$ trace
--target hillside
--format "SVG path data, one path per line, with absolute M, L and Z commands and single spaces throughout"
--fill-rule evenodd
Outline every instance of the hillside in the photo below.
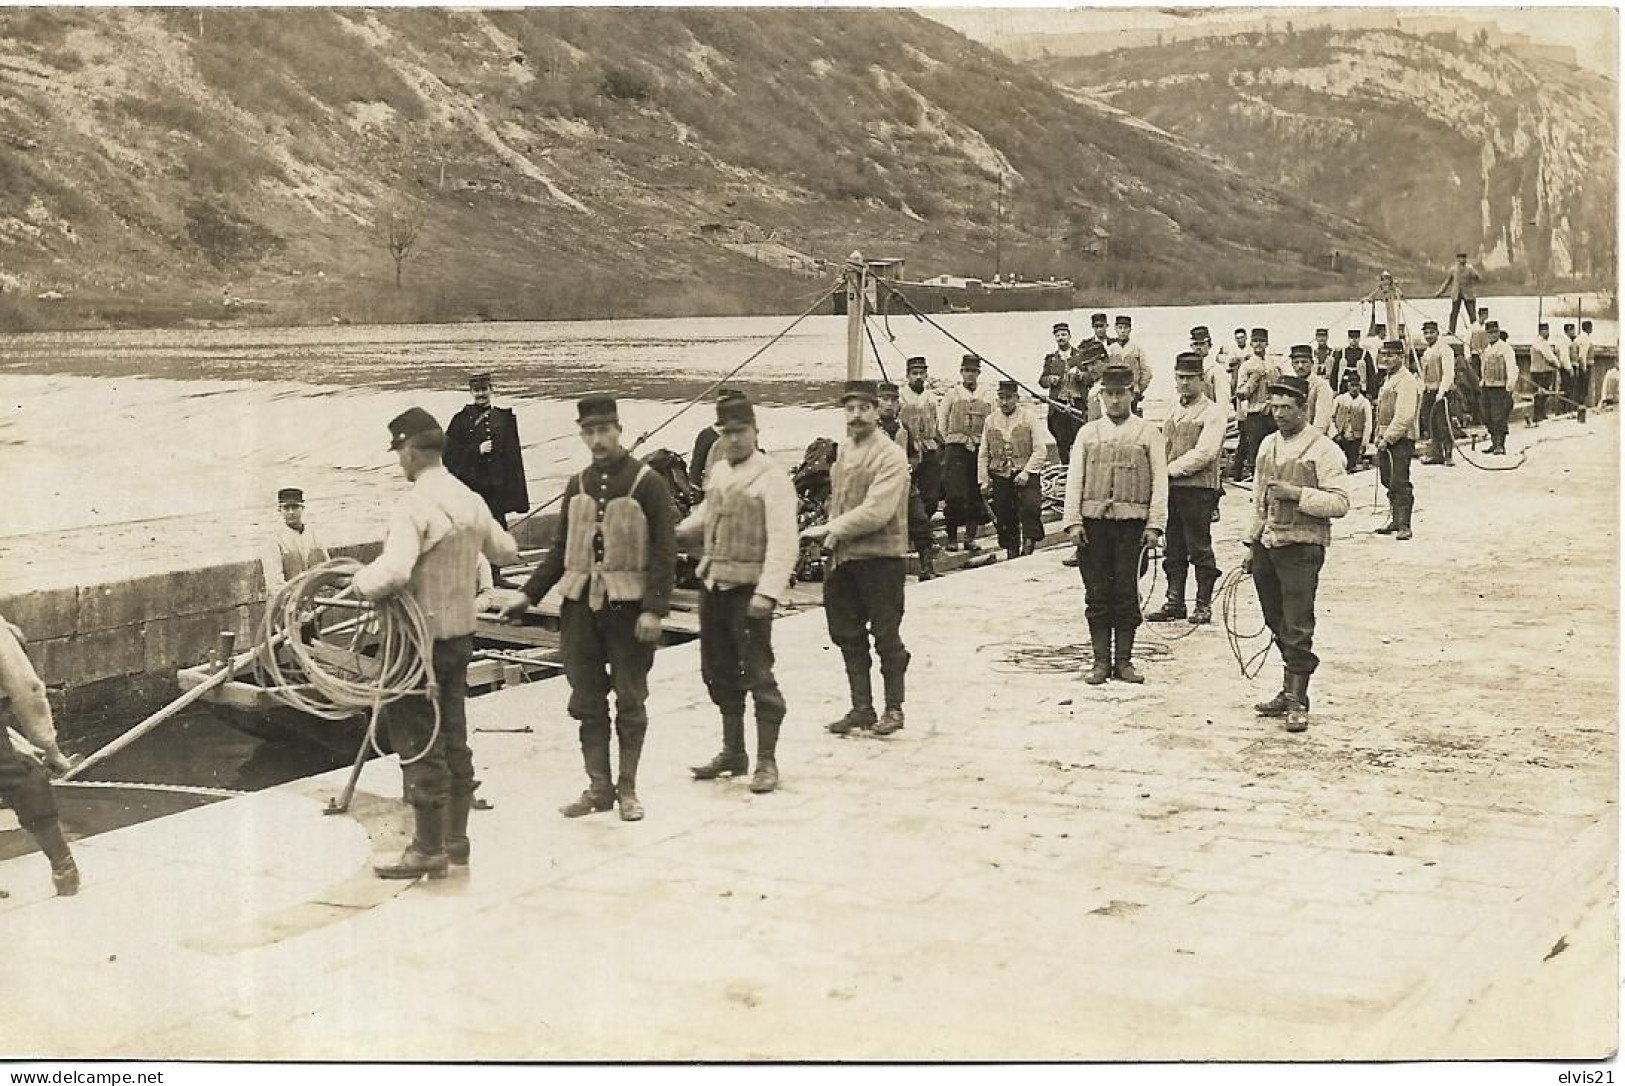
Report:
M 12 9 L 0 18 L 0 328 L 160 323 L 191 319 L 296 322 L 537 318 L 794 311 L 815 295 L 828 267 L 853 249 L 908 258 L 910 272 L 993 274 L 996 248 L 1004 271 L 1071 277 L 1088 290 L 1174 300 L 1291 288 L 1345 297 L 1397 256 L 1373 231 L 1256 180 L 1104 104 L 1071 94 L 946 28 L 909 12 L 788 10 L 79 9 Z M 417 237 L 397 271 L 385 244 L 391 228 Z
M 1617 85 L 1560 60 L 1557 51 L 1463 40 L 1448 33 L 1317 29 L 1238 34 L 1038 62 L 1039 70 L 1181 136 L 1238 168 L 1349 214 L 1439 269 L 1459 247 L 1506 280 L 1578 279 L 1611 286 L 1617 261 L 1616 218 Z

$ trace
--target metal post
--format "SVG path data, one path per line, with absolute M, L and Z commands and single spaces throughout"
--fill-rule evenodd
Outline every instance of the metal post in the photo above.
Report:
M 847 380 L 857 380 L 863 378 L 864 362 L 865 315 L 866 297 L 866 265 L 860 252 L 855 251 L 848 257 L 845 267 L 847 311 Z

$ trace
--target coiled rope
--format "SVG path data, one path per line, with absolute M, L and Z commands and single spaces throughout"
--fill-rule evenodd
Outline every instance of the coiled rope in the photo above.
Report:
M 422 751 L 411 756 L 399 751 L 402 765 L 410 765 L 424 757 L 437 739 L 441 725 L 437 683 L 432 664 L 432 638 L 426 617 L 416 600 L 407 592 L 359 605 L 361 617 L 348 632 L 348 645 L 337 646 L 350 654 L 354 666 L 341 668 L 317 653 L 300 635 L 313 615 L 330 608 L 347 594 L 350 580 L 362 564 L 351 558 L 336 558 L 291 578 L 267 603 L 261 628 L 260 649 L 256 662 L 267 690 L 280 702 L 303 713 L 329 720 L 346 719 L 364 710 L 370 713 L 366 742 L 381 756 L 376 733 L 382 706 L 410 697 L 427 697 L 433 714 L 434 727 Z M 376 644 L 376 653 L 363 654 L 362 649 Z M 283 642 L 280 652 L 268 647 Z
M 1261 672 L 1268 654 L 1275 643 L 1275 637 L 1264 622 L 1257 631 L 1243 633 L 1238 628 L 1240 588 L 1243 583 L 1251 583 L 1251 576 L 1238 566 L 1227 571 L 1216 587 L 1215 596 L 1228 645 L 1239 666 L 1243 677 L 1251 680 Z M 1269 638 L 1264 646 L 1250 656 L 1244 655 L 1243 646 L 1261 637 Z

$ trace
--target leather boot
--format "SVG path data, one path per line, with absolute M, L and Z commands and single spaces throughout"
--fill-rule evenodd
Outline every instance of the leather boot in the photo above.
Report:
M 723 748 L 710 762 L 703 765 L 691 767 L 691 772 L 696 780 L 711 780 L 723 775 L 740 776 L 749 770 L 749 760 L 744 744 L 744 721 L 742 713 L 723 714 Z
M 873 705 L 872 678 L 867 662 L 861 663 L 847 662 L 846 670 L 852 707 L 845 716 L 827 726 L 827 730 L 833 734 L 844 735 L 855 729 L 869 729 L 876 723 L 877 718 Z
M 882 660 L 880 669 L 882 678 L 884 707 L 888 710 L 894 709 L 901 710 L 905 700 L 906 690 L 906 673 L 911 657 L 906 651 L 898 659 Z
M 432 879 L 444 878 L 447 874 L 449 859 L 445 848 L 446 816 L 441 808 L 420 805 L 412 807 L 414 818 L 414 838 L 394 864 L 374 864 L 375 876 L 384 879 L 413 879 L 426 875 Z
M 620 818 L 624 821 L 638 821 L 644 818 L 645 812 L 636 794 L 636 777 L 646 730 L 642 726 L 630 733 L 618 727 L 620 771 L 615 793 L 620 805 Z
M 1193 625 L 1209 624 L 1212 620 L 1211 600 L 1218 574 L 1216 570 L 1197 569 L 1196 574 L 1196 598 L 1189 621 Z
M 934 567 L 933 548 L 929 543 L 917 549 L 919 570 L 918 579 L 924 581 L 935 579 L 938 575 Z
M 565 818 L 575 818 L 612 809 L 615 801 L 609 750 L 609 738 L 607 732 L 583 739 L 583 758 L 590 785 L 578 799 L 561 807 L 560 812 Z
M 1398 529 L 1399 516 L 1398 511 L 1398 505 L 1391 497 L 1389 501 L 1390 513 L 1388 523 L 1374 530 L 1375 534 L 1393 535 Z
M 976 541 L 981 526 L 973 524 L 964 527 L 964 551 L 968 554 L 978 553 L 980 549 Z
M 1398 519 L 1398 525 L 1396 539 L 1403 541 L 1413 539 L 1411 520 L 1413 505 L 1410 501 L 1396 506 L 1396 512 Z
M 450 864 L 467 865 L 470 860 L 470 845 L 468 835 L 468 821 L 474 798 L 472 793 L 461 795 L 452 795 L 443 809 L 445 820 L 445 846 Z
M 1170 596 L 1159 609 L 1147 614 L 1144 619 L 1149 622 L 1167 622 L 1187 618 L 1186 606 L 1183 599 Z
M 1012 561 L 1021 556 L 1020 545 L 1005 547 L 1006 559 Z
M 761 794 L 769 793 L 775 790 L 779 782 L 779 775 L 776 763 L 776 749 L 781 723 L 777 721 L 765 721 L 758 719 L 757 724 L 758 745 L 756 770 L 749 785 L 750 792 Z
M 1299 733 L 1307 730 L 1309 721 L 1309 709 L 1308 688 L 1311 676 L 1307 674 L 1287 673 L 1288 688 L 1287 694 L 1293 698 L 1296 704 L 1287 713 L 1284 727 L 1287 732 Z
M 950 552 L 960 550 L 959 533 L 958 528 L 950 527 L 946 529 L 946 537 L 944 550 Z
M 57 896 L 74 896 L 80 888 L 80 875 L 58 818 L 53 817 L 26 827 L 51 864 L 51 875 Z
M 1292 674 L 1283 670 L 1282 688 L 1272 699 L 1254 705 L 1255 712 L 1259 715 L 1274 718 L 1284 717 L 1297 703 L 1295 697 L 1289 692 L 1293 683 Z
M 1142 684 L 1146 680 L 1133 666 L 1132 659 L 1136 628 L 1129 626 L 1116 628 L 1115 635 L 1113 675 L 1117 680 L 1133 684 Z
M 1104 684 L 1112 675 L 1112 632 L 1110 627 L 1102 625 L 1091 625 L 1092 661 L 1091 667 L 1084 677 L 1084 681 L 1092 685 Z

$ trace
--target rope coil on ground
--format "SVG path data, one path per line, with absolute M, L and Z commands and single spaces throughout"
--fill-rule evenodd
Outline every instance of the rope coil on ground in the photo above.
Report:
M 1276 642 L 1265 622 L 1256 632 L 1244 633 L 1237 628 L 1241 584 L 1251 582 L 1251 576 L 1238 566 L 1226 571 L 1215 590 L 1215 597 L 1228 644 L 1244 678 L 1251 680 L 1262 672 L 1267 655 Z M 1267 643 L 1250 657 L 1243 654 L 1243 645 L 1260 637 L 1268 637 Z
M 427 697 L 434 715 L 434 727 L 422 751 L 409 758 L 402 753 L 403 766 L 421 759 L 435 743 L 441 726 L 437 684 L 432 662 L 432 637 L 422 608 L 409 594 L 401 593 L 363 605 L 362 617 L 348 633 L 348 645 L 330 646 L 349 653 L 355 666 L 344 668 L 332 661 L 333 652 L 319 654 L 302 635 L 314 615 L 330 607 L 324 601 L 342 593 L 361 564 L 352 558 L 336 558 L 289 579 L 267 602 L 256 663 L 268 691 L 281 703 L 307 714 L 329 720 L 346 719 L 361 711 L 371 712 L 366 741 L 382 756 L 375 735 L 382 706 L 409 697 Z M 279 641 L 285 642 L 280 650 L 267 650 Z M 361 649 L 375 645 L 377 651 L 363 654 Z

